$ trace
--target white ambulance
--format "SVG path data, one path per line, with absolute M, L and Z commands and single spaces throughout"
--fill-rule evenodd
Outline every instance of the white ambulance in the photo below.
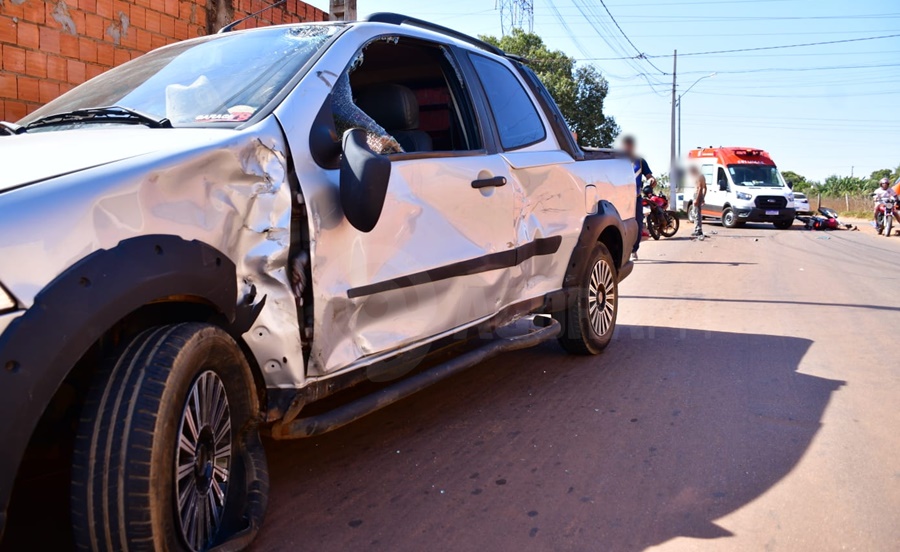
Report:
M 697 166 L 707 182 L 706 200 L 701 209 L 701 217 L 718 220 L 726 227 L 733 228 L 748 222 L 769 222 L 779 229 L 788 229 L 793 223 L 796 212 L 793 194 L 768 153 L 760 149 L 743 147 L 712 147 L 691 150 L 686 161 L 687 168 Z M 684 192 L 685 206 L 693 223 L 692 200 L 694 196 L 694 183 L 688 178 Z

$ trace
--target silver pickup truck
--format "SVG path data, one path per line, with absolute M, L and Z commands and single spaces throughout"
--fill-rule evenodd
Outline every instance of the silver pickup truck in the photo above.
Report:
M 628 254 L 638 236 L 631 162 L 615 151 L 584 151 L 576 144 L 552 98 L 524 61 L 452 30 L 394 14 L 376 14 L 364 22 L 292 25 L 230 32 L 166 46 L 97 77 L 15 123 L 2 123 L 0 153 L 0 532 L 5 524 L 13 489 L 27 479 L 30 451 L 54 439 L 71 465 L 71 519 L 78 550 L 237 550 L 247 546 L 261 526 L 269 483 L 261 434 L 284 440 L 333 430 L 500 352 L 557 339 L 572 354 L 598 354 L 610 343 L 616 323 L 619 283 L 632 269 Z M 352 387 L 356 393 L 344 402 L 332 397 Z

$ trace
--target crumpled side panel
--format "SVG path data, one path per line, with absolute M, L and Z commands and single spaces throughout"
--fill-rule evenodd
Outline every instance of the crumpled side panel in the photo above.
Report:
M 243 132 L 199 130 L 191 148 L 145 155 L 70 175 L 3 196 L 4 217 L 0 231 L 28 228 L 28 238 L 14 238 L 11 230 L 0 242 L 0 258 L 24 260 L 3 265 L 1 278 L 25 303 L 54 277 L 94 250 L 111 248 L 123 240 L 140 235 L 163 234 L 204 242 L 226 254 L 237 267 L 237 280 L 243 284 L 235 299 L 237 305 L 251 299 L 257 304 L 264 296 L 266 303 L 254 325 L 244 336 L 271 386 L 301 386 L 305 376 L 296 308 L 288 273 L 292 195 L 287 179 L 286 145 L 274 117 L 253 128 Z M 35 281 L 38 273 L 47 281 Z

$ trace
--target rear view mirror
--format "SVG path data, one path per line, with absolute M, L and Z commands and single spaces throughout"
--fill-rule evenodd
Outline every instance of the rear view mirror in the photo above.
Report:
M 361 129 L 349 129 L 343 135 L 343 154 L 340 166 L 340 198 L 343 211 L 349 222 L 357 229 L 363 232 L 370 232 L 378 222 L 384 205 L 391 171 L 391 163 L 389 159 L 372 151 L 367 144 L 367 132 Z

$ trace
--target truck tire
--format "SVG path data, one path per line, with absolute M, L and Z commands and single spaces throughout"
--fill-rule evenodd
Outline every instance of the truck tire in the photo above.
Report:
M 734 212 L 731 208 L 725 208 L 722 214 L 722 225 L 727 228 L 737 228 L 740 224 Z
M 558 340 L 562 347 L 571 354 L 586 355 L 600 354 L 610 344 L 615 328 L 618 304 L 618 279 L 614 261 L 606 246 L 598 242 L 593 251 L 589 262 L 584 264 L 584 273 L 579 277 L 580 287 L 573 292 L 577 295 L 566 310 L 554 315 L 562 326 L 562 331 Z
M 131 340 L 94 381 L 78 426 L 73 463 L 71 505 L 74 536 L 78 550 L 168 551 L 203 551 L 239 536 L 247 545 L 262 521 L 268 495 L 268 472 L 258 429 L 260 409 L 252 374 L 241 349 L 225 331 L 209 324 L 185 323 L 148 329 Z
M 793 219 L 789 219 L 791 220 L 785 220 L 774 222 L 773 224 L 776 229 L 782 230 L 789 229 L 793 224 Z

